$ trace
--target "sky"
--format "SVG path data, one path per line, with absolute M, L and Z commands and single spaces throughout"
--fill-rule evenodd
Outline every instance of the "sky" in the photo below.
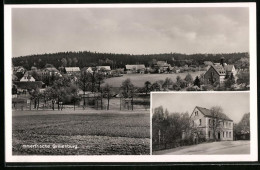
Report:
M 189 54 L 198 53 L 218 53 L 245 52 L 249 52 L 249 9 L 244 7 L 194 8 L 182 8 L 177 8 L 78 8 L 62 8 L 57 9 L 49 8 L 20 8 L 12 9 L 12 56 L 15 57 L 34 54 L 51 53 L 69 51 L 84 51 L 133 54 L 149 54 L 168 53 L 172 52 Z
M 249 92 L 237 92 L 233 93 L 221 92 L 216 92 L 212 93 L 199 93 L 201 94 L 195 93 L 152 93 L 152 107 L 153 109 L 162 105 L 164 109 L 168 109 L 169 113 L 177 112 L 181 113 L 188 112 L 190 115 L 196 106 L 203 107 L 209 109 L 215 106 L 220 106 L 225 114 L 235 122 L 233 123 L 238 123 L 242 118 L 245 113 L 249 113 L 250 111 Z

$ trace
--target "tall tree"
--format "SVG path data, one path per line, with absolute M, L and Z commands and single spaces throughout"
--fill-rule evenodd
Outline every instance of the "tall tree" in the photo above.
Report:
M 109 104 L 111 103 L 109 103 L 112 96 L 113 91 L 112 90 L 112 86 L 111 86 L 108 84 L 107 83 L 103 89 L 104 94 L 107 99 L 108 104 L 107 105 L 107 110 L 109 110 Z
M 188 73 L 184 79 L 189 85 L 193 83 L 193 79 L 190 73 Z
M 146 81 L 145 84 L 145 91 L 147 96 L 148 92 L 152 91 L 151 90 L 151 82 L 150 81 Z
M 213 133 L 213 137 L 216 142 L 217 139 L 217 133 L 221 131 L 222 130 L 221 125 L 222 120 L 221 116 L 223 112 L 223 109 L 219 106 L 215 106 L 211 108 L 210 111 L 212 119 L 213 119 L 211 124 L 210 126 L 212 129 Z
M 61 65 L 62 67 L 66 67 L 67 65 L 67 59 L 66 58 L 62 58 L 61 61 L 62 64 Z
M 194 86 L 196 86 L 200 87 L 200 80 L 198 76 L 197 75 L 194 81 Z
M 83 97 L 84 101 L 83 105 L 85 106 L 86 104 L 85 98 L 86 92 L 90 87 L 91 85 L 90 80 L 91 82 L 91 76 L 92 76 L 91 74 L 86 72 L 87 71 L 82 71 L 79 78 L 79 85 L 82 90 L 83 90 L 84 98 Z
M 121 86 L 120 89 L 121 87 L 123 97 L 126 98 L 131 97 L 130 92 L 133 91 L 134 87 L 134 86 L 131 81 L 130 79 L 127 79 L 123 81 Z

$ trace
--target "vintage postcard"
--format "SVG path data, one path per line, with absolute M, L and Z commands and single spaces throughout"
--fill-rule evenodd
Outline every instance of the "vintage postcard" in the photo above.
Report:
M 257 161 L 257 112 L 256 40 L 256 3 L 201 3 L 199 4 L 102 4 L 24 5 L 5 5 L 4 11 L 5 61 L 5 144 L 6 162 L 218 162 Z

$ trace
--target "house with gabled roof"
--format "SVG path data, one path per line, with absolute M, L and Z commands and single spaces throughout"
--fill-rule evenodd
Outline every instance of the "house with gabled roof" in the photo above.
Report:
M 96 66 L 97 71 L 104 74 L 110 74 L 111 72 L 111 67 L 109 66 Z
M 190 118 L 192 122 L 193 126 L 201 130 L 201 134 L 202 132 L 206 139 L 207 140 L 214 139 L 214 134 L 213 125 L 217 122 L 215 121 L 219 121 L 217 130 L 215 130 L 215 135 L 218 141 L 219 140 L 233 140 L 233 120 L 229 118 L 226 114 L 222 113 L 218 113 L 218 115 L 214 115 L 210 109 L 205 108 L 197 106 L 196 106 L 193 111 L 190 117 Z
M 78 73 L 80 72 L 80 68 L 78 67 L 65 67 L 65 71 L 67 74 Z
M 145 69 L 145 65 L 143 64 L 138 64 L 136 65 L 127 65 L 125 66 L 126 68 L 127 73 L 144 73 Z
M 155 68 L 157 68 L 159 73 L 162 72 L 166 72 L 164 71 L 170 70 L 171 66 L 171 65 L 166 62 L 168 61 L 157 61 L 156 65 L 155 63 Z
M 224 64 L 224 59 L 222 58 L 220 63 L 215 63 L 209 67 L 205 74 L 204 75 L 205 84 L 215 84 L 215 83 L 219 84 L 223 84 L 226 78 L 232 75 L 235 76 L 236 74 L 236 70 L 234 66 L 235 65 L 229 65 L 225 63 Z
M 27 71 L 20 80 L 20 82 L 35 82 L 35 78 Z

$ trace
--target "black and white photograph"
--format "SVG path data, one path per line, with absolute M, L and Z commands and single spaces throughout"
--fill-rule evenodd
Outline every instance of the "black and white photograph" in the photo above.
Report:
M 252 131 L 258 122 L 250 122 L 251 118 L 256 118 L 257 112 L 252 112 L 250 117 L 251 108 L 256 99 L 256 78 L 255 3 L 210 3 L 208 4 L 107 4 L 5 5 L 5 120 L 7 161 L 40 161 L 66 161 L 68 155 L 71 162 L 137 161 L 149 162 L 164 160 L 151 157 L 156 155 L 173 154 L 185 155 L 200 154 L 203 149 L 206 154 L 251 154 L 250 149 L 255 148 L 256 129 Z M 209 119 L 219 125 L 214 130 L 204 126 Z M 231 101 L 225 95 L 239 95 Z M 212 110 L 221 116 L 210 116 Z M 203 103 L 202 99 L 211 101 L 213 103 Z M 178 159 L 171 158 L 164 161 L 175 161 Z M 190 98 L 188 93 L 198 95 Z M 227 108 L 231 104 L 237 104 L 237 108 L 231 106 Z M 119 156 L 126 159 L 113 159 Z M 165 98 L 168 94 L 174 97 Z M 193 116 L 192 111 L 199 115 Z M 230 147 L 234 149 L 221 149 Z
M 249 96 L 249 92 L 225 93 L 220 92 L 216 93 L 187 93 L 183 94 L 179 93 L 152 93 L 152 142 L 153 154 L 158 155 L 195 155 L 230 154 L 250 154 L 250 119 Z

